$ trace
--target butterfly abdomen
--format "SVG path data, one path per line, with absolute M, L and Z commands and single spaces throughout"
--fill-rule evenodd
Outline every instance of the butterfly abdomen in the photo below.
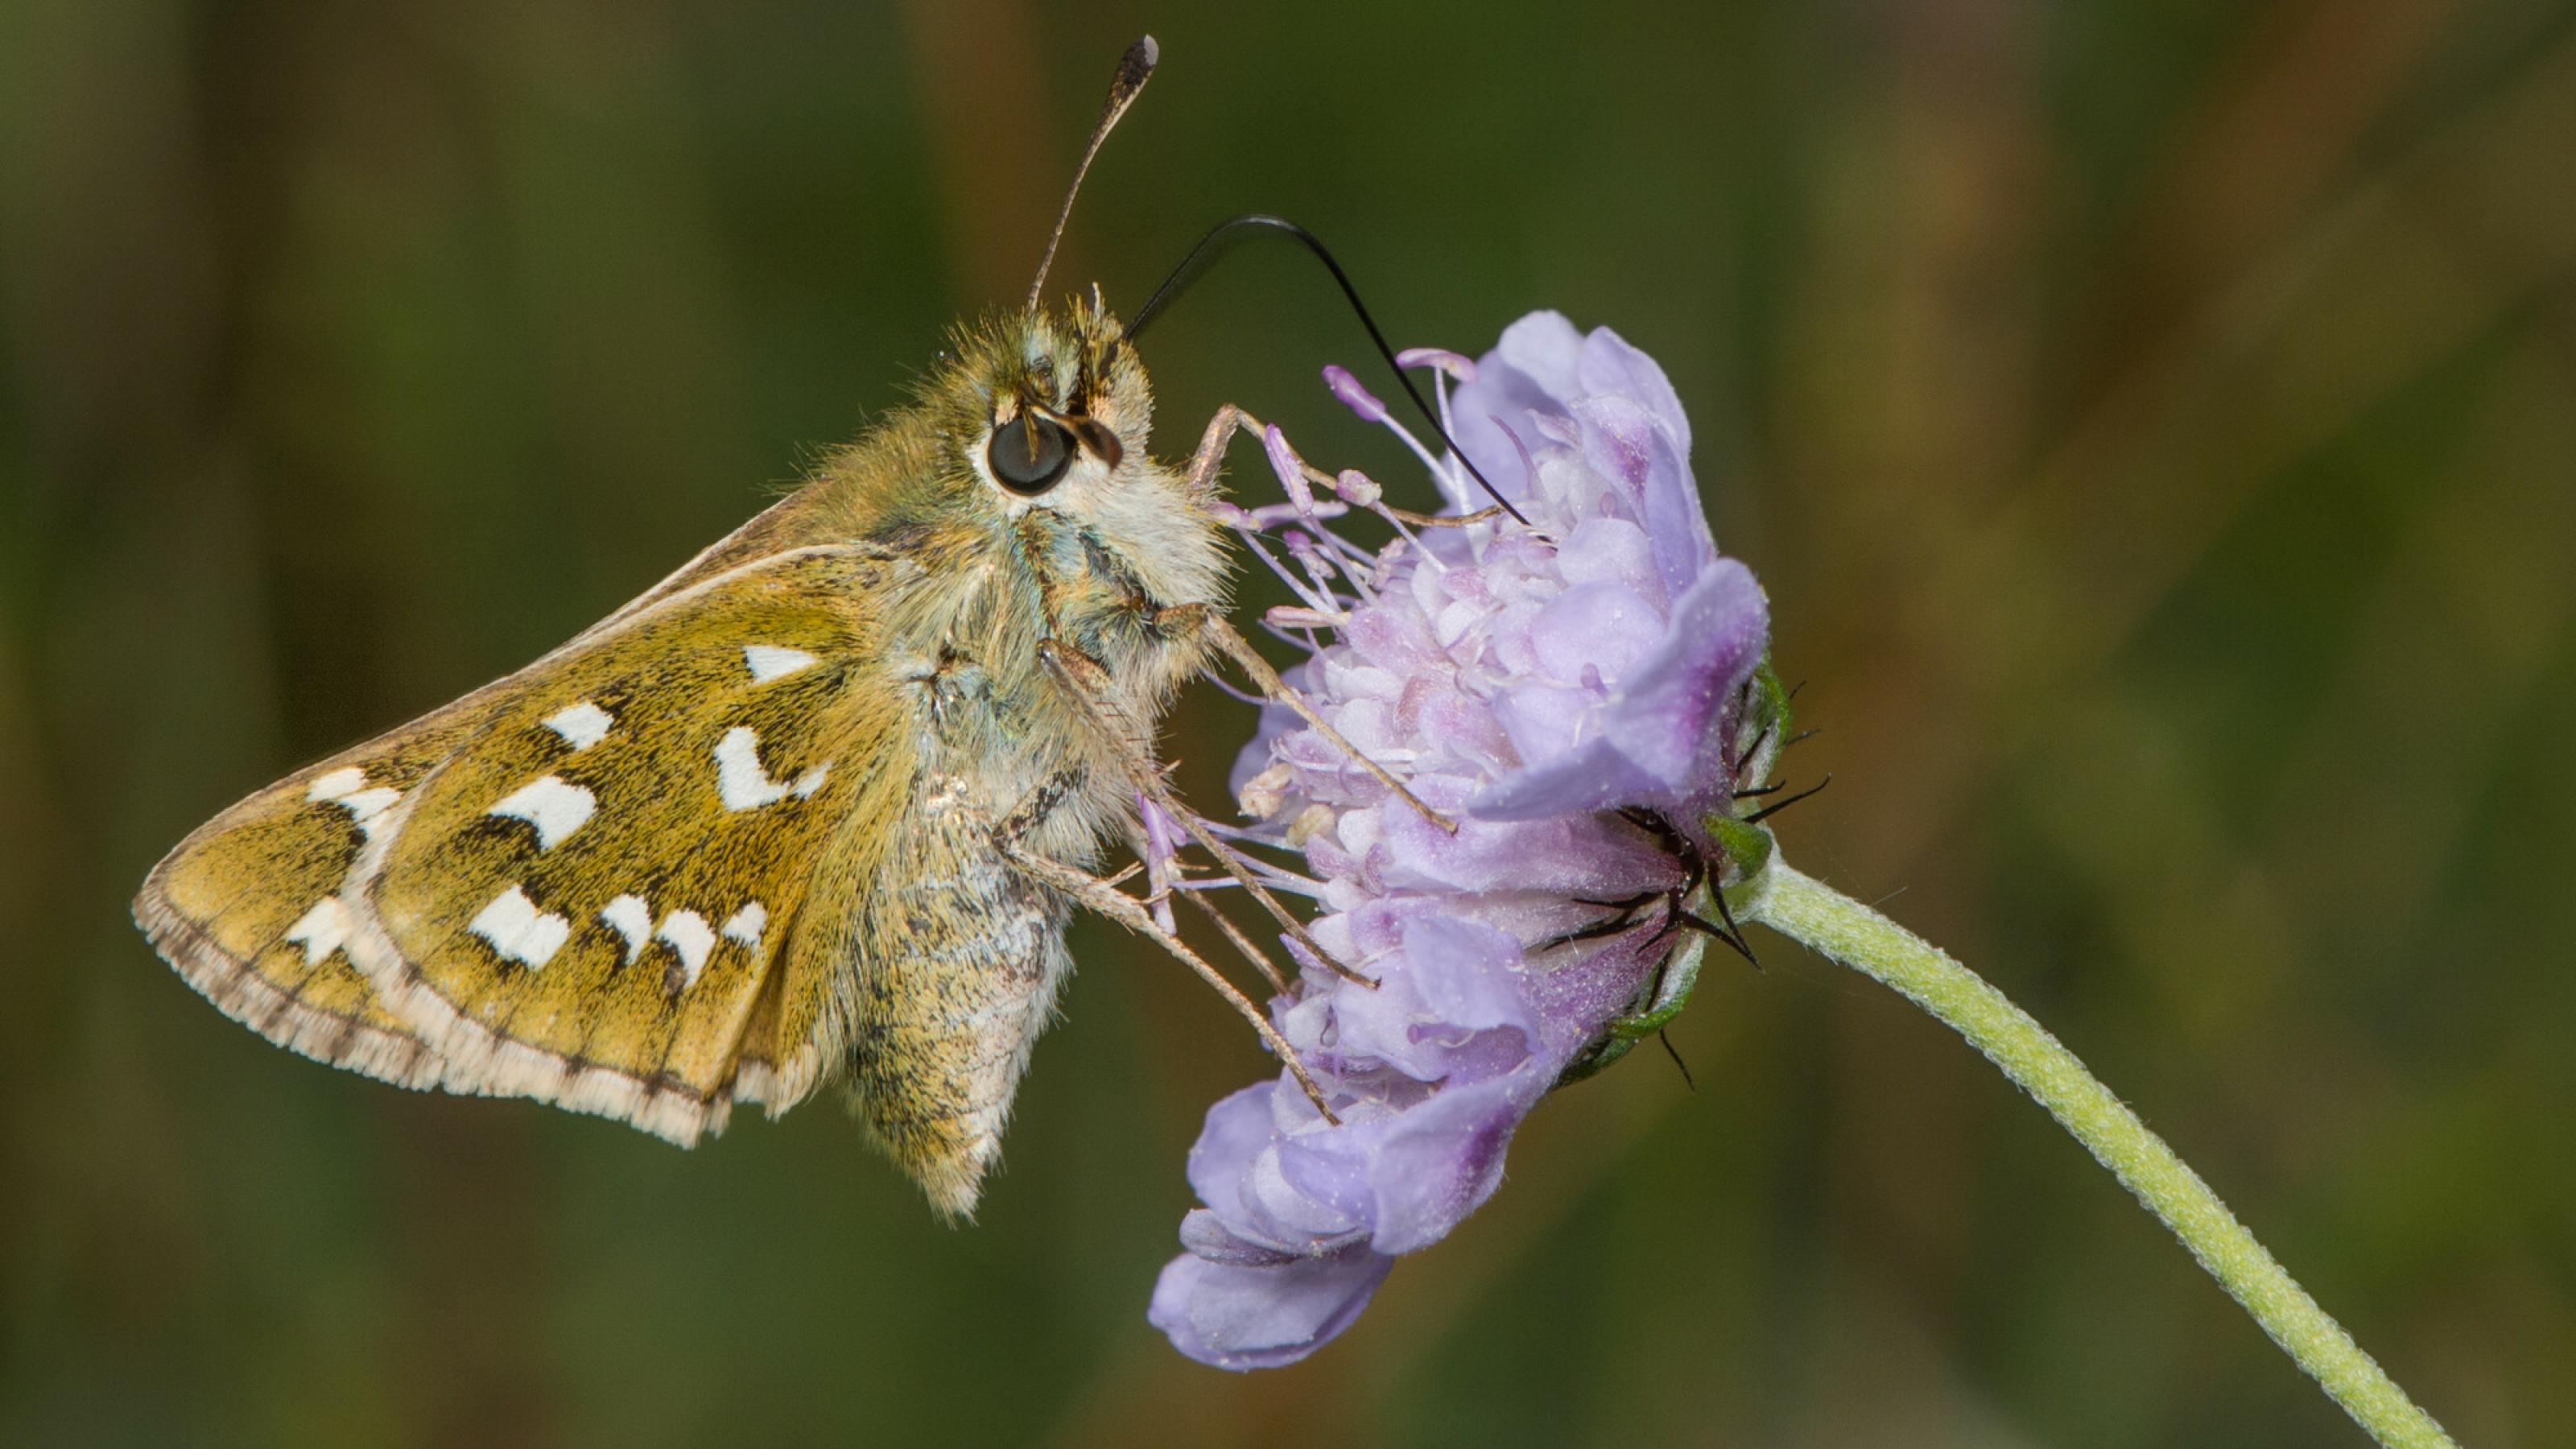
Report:
M 982 1178 L 994 1162 L 1020 1077 L 1072 965 L 1062 935 L 1070 907 L 1014 870 L 995 847 L 992 822 L 962 781 L 932 777 L 921 804 L 894 841 L 879 890 L 858 901 L 851 983 L 856 1007 L 845 1063 L 857 1110 L 892 1157 L 922 1184 L 941 1211 L 960 1215 L 973 1209 Z

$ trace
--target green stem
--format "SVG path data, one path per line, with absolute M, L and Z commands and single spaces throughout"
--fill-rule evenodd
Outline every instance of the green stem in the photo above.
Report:
M 2044 1028 L 1983 979 L 1884 916 L 1804 875 L 1776 857 L 1743 888 L 1736 915 L 1762 923 L 1891 987 L 1961 1034 L 2045 1108 L 2173 1232 L 2205 1268 L 2358 1423 L 2385 1446 L 2449 1446 L 2454 1442 L 2278 1263 L 2187 1165 Z

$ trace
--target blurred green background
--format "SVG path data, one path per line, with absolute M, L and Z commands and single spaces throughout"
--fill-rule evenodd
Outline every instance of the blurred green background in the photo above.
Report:
M 35 1444 L 2349 1444 L 2358 1434 L 2045 1116 L 1910 1007 L 1771 938 L 1767 973 L 1717 969 L 1674 1034 L 1697 1091 L 1651 1051 L 1537 1114 L 1490 1209 L 1397 1272 L 1359 1328 L 1298 1369 L 1238 1379 L 1179 1360 L 1141 1318 L 1188 1195 L 1180 1165 L 1206 1103 L 1262 1071 L 1256 1044 L 1185 972 L 1092 924 L 977 1227 L 951 1231 L 829 1105 L 681 1154 L 631 1131 L 526 1105 L 413 1096 L 292 1058 L 219 1017 L 150 955 L 123 902 L 160 851 L 247 789 L 531 658 L 661 575 L 893 400 L 956 314 L 1018 297 L 1117 50 L 1150 27 L 1166 68 L 1096 170 L 1056 274 L 1130 307 L 1207 222 L 1249 207 L 1297 216 L 1335 243 L 1400 341 L 1475 349 L 1532 306 L 1614 326 L 1662 359 L 1691 409 L 1719 536 L 1767 580 L 1805 724 L 1794 772 L 1837 784 L 1782 821 L 1792 858 L 1941 940 L 2035 1010 L 2166 1133 L 2392 1372 L 2472 1444 L 2576 1443 L 2576 39 L 2576 6 L 2544 0 L 1865 0 L 1716 4 L 1245 5 L 388 3 L 0 0 L 0 1441 Z M 1364 341 L 1308 263 L 1255 249 L 1213 276 L 1150 340 L 1171 454 L 1228 398 L 1286 421 L 1313 457 L 1413 477 L 1314 382 Z M 1191 793 L 1212 803 L 1247 712 L 1204 689 L 1172 721 Z

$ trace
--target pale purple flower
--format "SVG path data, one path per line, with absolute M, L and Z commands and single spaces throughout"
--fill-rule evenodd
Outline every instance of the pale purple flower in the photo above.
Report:
M 1749 570 L 1715 551 L 1688 462 L 1689 424 L 1658 365 L 1605 328 L 1585 334 L 1545 311 L 1517 321 L 1480 360 L 1425 348 L 1404 359 L 1439 371 L 1448 428 L 1468 457 L 1529 520 L 1412 529 L 1384 507 L 1378 485 L 1353 472 L 1320 498 L 1276 428 L 1264 442 L 1291 502 L 1232 514 L 1246 540 L 1301 597 L 1270 623 L 1315 651 L 1293 678 L 1350 743 L 1459 825 L 1453 835 L 1390 792 L 1324 736 L 1273 705 L 1235 771 L 1253 840 L 1302 852 L 1304 872 L 1275 878 L 1316 898 L 1312 938 L 1374 990 L 1309 962 L 1273 1018 L 1331 1101 L 1339 1126 L 1326 1120 L 1285 1072 L 1216 1103 L 1189 1158 L 1188 1177 L 1204 1206 L 1188 1214 L 1148 1315 L 1190 1357 L 1240 1370 L 1293 1362 L 1349 1326 L 1399 1255 L 1434 1244 L 1494 1192 L 1517 1123 L 1561 1078 L 1604 1055 L 1613 1022 L 1653 1000 L 1677 948 L 1695 952 L 1702 937 L 1674 927 L 1665 895 L 1684 884 L 1680 850 L 1643 821 L 1667 822 L 1688 847 L 1723 863 L 1705 822 L 1734 812 L 1734 792 L 1778 744 L 1750 738 L 1744 712 L 1767 639 L 1767 605 Z M 1454 459 L 1433 456 L 1347 371 L 1327 369 L 1327 387 L 1357 413 L 1403 433 L 1458 515 L 1487 502 Z M 1327 525 L 1375 511 L 1396 535 L 1372 550 Z M 1650 901 L 1625 912 L 1598 902 Z

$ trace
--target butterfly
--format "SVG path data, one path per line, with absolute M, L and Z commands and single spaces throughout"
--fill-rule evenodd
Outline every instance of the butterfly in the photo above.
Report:
M 531 1099 L 620 1120 L 683 1145 L 721 1130 L 736 1103 L 778 1114 L 838 1079 L 885 1150 L 949 1214 L 972 1209 L 1035 1042 L 1071 966 L 1063 933 L 1077 903 L 1166 938 L 1134 900 L 1091 873 L 1103 842 L 1159 786 L 1151 728 L 1175 690 L 1220 647 L 1267 673 L 1222 619 L 1231 560 L 1212 510 L 1218 454 L 1241 420 L 1220 417 L 1187 470 L 1148 457 L 1152 388 L 1132 341 L 1098 297 L 1042 306 L 1045 260 L 1025 308 L 963 329 L 912 400 L 819 466 L 808 482 L 593 627 L 521 670 L 250 795 L 192 834 L 151 872 L 133 906 L 141 929 L 192 986 L 263 1037 L 316 1059 L 407 1087 Z M 1074 184 L 1156 63 L 1150 37 L 1127 52 Z M 1286 1044 L 1236 995 L 1276 1051 Z

